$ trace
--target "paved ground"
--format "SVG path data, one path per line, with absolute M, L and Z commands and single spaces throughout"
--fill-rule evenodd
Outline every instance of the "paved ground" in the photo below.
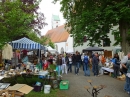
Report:
M 125 81 L 121 81 L 117 79 L 113 78 L 108 75 L 103 75 L 99 77 L 94 77 L 92 73 L 91 72 L 91 76 L 89 77 L 84 76 L 84 74 L 82 70 L 82 67 L 79 72 L 79 75 L 74 75 L 74 71 L 73 73 L 70 73 L 63 75 L 62 79 L 65 80 L 69 80 L 70 84 L 70 86 L 69 90 L 60 90 L 60 93 L 65 94 L 63 95 L 67 95 L 64 97 L 92 97 L 87 91 L 84 87 L 86 86 L 90 86 L 91 87 L 89 83 L 86 81 L 90 79 L 91 81 L 92 79 L 92 84 L 95 85 L 106 85 L 107 87 L 100 91 L 99 95 L 97 96 L 100 97 L 105 97 L 105 95 L 109 95 L 111 97 L 130 97 L 130 95 L 128 95 L 125 91 L 124 93 L 123 88 Z M 91 88 L 90 91 L 91 93 Z

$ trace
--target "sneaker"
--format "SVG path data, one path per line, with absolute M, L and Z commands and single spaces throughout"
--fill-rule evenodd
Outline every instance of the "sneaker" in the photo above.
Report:
M 98 75 L 97 75 L 98 77 L 100 76 Z

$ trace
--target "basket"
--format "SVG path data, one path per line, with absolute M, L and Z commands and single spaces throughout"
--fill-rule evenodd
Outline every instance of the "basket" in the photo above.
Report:
M 43 86 L 42 82 L 40 86 L 38 86 L 35 84 L 37 83 L 33 84 L 34 89 L 32 89 L 36 92 L 40 92 L 42 90 Z
M 63 90 L 68 90 L 69 88 L 69 81 L 61 81 L 60 84 L 60 89 Z

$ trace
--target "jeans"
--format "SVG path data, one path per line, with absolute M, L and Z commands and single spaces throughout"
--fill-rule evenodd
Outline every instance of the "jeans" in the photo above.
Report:
M 62 64 L 62 74 L 66 73 L 67 75 L 67 68 L 66 64 Z
M 75 74 L 78 74 L 79 72 L 79 67 L 80 63 L 78 62 L 76 62 L 75 67 Z
M 58 65 L 58 74 L 60 77 L 60 73 L 62 69 L 62 66 L 60 65 Z
M 119 71 L 120 67 L 117 65 L 113 65 L 114 73 L 114 77 L 115 77 L 119 76 Z
M 68 71 L 72 72 L 72 64 L 68 64 Z
M 127 75 L 126 77 L 126 81 L 124 86 L 124 90 L 128 92 L 130 92 L 130 79 Z
M 97 65 L 93 65 L 93 69 L 94 75 L 98 75 L 99 73 L 99 68 L 98 63 Z
M 89 64 L 84 63 L 83 67 L 84 65 L 84 75 L 86 76 L 90 76 L 90 71 L 88 65 Z

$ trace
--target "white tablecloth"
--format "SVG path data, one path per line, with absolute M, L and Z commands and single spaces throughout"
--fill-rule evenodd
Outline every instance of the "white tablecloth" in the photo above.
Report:
M 109 68 L 103 67 L 102 66 L 102 70 L 105 70 L 109 72 L 114 72 L 114 70 Z

